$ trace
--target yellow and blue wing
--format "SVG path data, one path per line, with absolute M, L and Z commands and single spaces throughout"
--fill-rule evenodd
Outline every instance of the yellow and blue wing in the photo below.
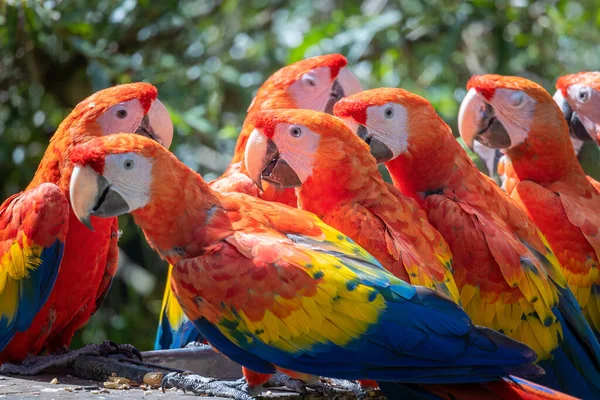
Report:
M 536 357 L 532 350 L 495 332 L 474 326 L 463 310 L 448 298 L 426 288 L 409 285 L 390 274 L 371 256 L 345 236 L 321 223 L 318 227 L 321 234 L 304 235 L 297 232 L 284 232 L 280 235 L 270 232 L 236 233 L 224 241 L 209 248 L 203 256 L 178 262 L 173 271 L 174 289 L 186 313 L 209 342 L 228 357 L 257 372 L 272 373 L 276 366 L 304 373 L 347 379 L 368 379 L 417 383 L 481 382 L 509 373 L 536 373 L 537 369 L 530 364 Z
M 16 332 L 22 332 L 28 329 L 37 313 L 47 301 L 57 276 L 63 255 L 69 217 L 69 205 L 66 197 L 58 187 L 52 184 L 46 183 L 25 192 L 13 196 L 5 201 L 0 208 L 0 351 L 6 347 Z

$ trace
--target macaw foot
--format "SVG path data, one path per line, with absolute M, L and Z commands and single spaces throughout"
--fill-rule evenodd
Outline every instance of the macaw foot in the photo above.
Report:
M 359 400 L 365 398 L 372 389 L 366 389 L 361 386 L 359 382 L 339 379 L 328 378 L 324 380 L 329 383 L 332 387 L 342 390 L 348 391 L 354 394 Z
M 208 378 L 193 374 L 183 373 L 168 373 L 163 379 L 161 385 L 162 390 L 173 388 L 180 389 L 187 393 L 188 391 L 198 395 L 206 395 L 229 398 L 237 400 L 254 400 L 256 396 L 260 394 L 260 388 L 251 389 L 244 378 L 233 381 L 226 381 L 215 378 Z
M 67 367 L 75 361 L 79 356 L 85 355 L 106 356 L 117 354 L 122 354 L 127 358 L 143 360 L 141 354 L 136 348 L 129 344 L 119 345 L 113 341 L 107 340 L 100 344 L 89 344 L 79 349 L 70 351 L 65 353 L 36 356 L 29 356 L 18 364 L 11 364 L 7 363 L 0 365 L 0 374 L 31 375 L 35 375 L 53 367 Z
M 307 392 L 307 388 L 314 390 L 318 393 L 325 396 L 330 397 L 337 391 L 333 386 L 319 380 L 313 383 L 308 384 L 301 380 L 291 378 L 291 377 L 285 374 L 278 372 L 273 375 L 264 385 L 264 387 L 285 387 L 304 396 Z

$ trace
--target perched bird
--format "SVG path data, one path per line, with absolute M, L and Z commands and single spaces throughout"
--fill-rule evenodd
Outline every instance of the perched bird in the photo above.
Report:
M 332 113 L 333 106 L 340 98 L 361 91 L 360 83 L 350 70 L 346 67 L 347 61 L 345 57 L 339 54 L 329 54 L 302 60 L 282 68 L 269 77 L 259 89 L 248 110 L 248 114 L 237 140 L 233 158 L 230 165 L 222 176 L 210 183 L 211 188 L 222 193 L 229 192 L 236 192 L 245 193 L 269 201 L 275 201 L 295 207 L 297 202 L 293 189 L 287 190 L 276 190 L 268 185 L 264 185 L 264 191 L 259 191 L 248 176 L 244 163 L 244 157 L 247 141 L 251 131 L 248 122 L 254 112 L 258 110 L 287 108 L 302 109 L 308 109 Z
M 238 193 L 222 194 L 210 189 L 200 176 L 177 160 L 175 156 L 149 139 L 123 134 L 98 139 L 78 147 L 72 159 L 76 164 L 70 187 L 73 210 L 83 223 L 92 228 L 92 217 L 131 213 L 152 247 L 173 266 L 172 288 L 186 314 L 207 340 L 225 356 L 260 373 L 271 374 L 279 368 L 343 379 L 375 379 L 386 391 L 398 387 L 385 382 L 420 384 L 506 382 L 499 378 L 511 373 L 535 375 L 540 370 L 530 363 L 537 357 L 531 349 L 492 330 L 475 326 L 461 308 L 445 296 L 426 288 L 409 285 L 388 272 L 368 253 L 343 234 L 326 225 L 311 213 Z M 197 378 L 191 390 L 203 393 L 217 382 Z M 191 378 L 172 374 L 165 379 L 174 384 Z M 237 391 L 235 397 L 249 399 L 245 391 Z
M 295 207 L 297 200 L 293 189 L 276 189 L 266 184 L 263 193 L 259 191 L 248 176 L 244 164 L 244 154 L 248 137 L 251 131 L 248 124 L 248 119 L 255 111 L 263 109 L 288 108 L 312 109 L 331 113 L 334 103 L 346 95 L 355 93 L 361 90 L 359 81 L 346 66 L 348 61 L 341 54 L 330 54 L 302 60 L 282 68 L 269 77 L 258 90 L 248 110 L 248 115 L 237 140 L 234 155 L 230 165 L 222 176 L 210 182 L 211 188 L 222 193 L 233 192 L 244 193 L 270 201 L 275 201 Z M 155 349 L 180 348 L 192 341 L 200 341 L 200 338 L 190 324 L 172 295 L 168 278 L 167 280 L 155 344 Z
M 310 110 L 269 110 L 255 114 L 252 125 L 254 129 L 248 141 L 245 160 L 247 171 L 260 188 L 263 180 L 277 187 L 296 187 L 299 207 L 316 215 L 327 224 L 347 235 L 376 258 L 386 269 L 402 280 L 436 290 L 451 298 L 455 303 L 460 303 L 460 296 L 451 272 L 451 253 L 444 239 L 430 224 L 416 202 L 387 184 L 377 170 L 377 163 L 369 151 L 369 147 L 338 119 L 330 115 Z
M 84 326 L 106 296 L 117 267 L 118 249 L 117 245 L 118 233 L 117 218 L 97 219 L 94 231 L 89 231 L 70 211 L 68 195 L 73 166 L 69 158 L 73 147 L 96 137 L 126 131 L 149 137 L 168 147 L 172 141 L 173 128 L 169 113 L 157 97 L 157 89 L 148 83 L 134 83 L 101 90 L 79 103 L 60 125 L 52 138 L 33 179 L 25 190 L 7 199 L 0 207 L 0 363 L 23 361 L 28 355 L 36 355 L 44 350 L 54 352 L 68 349 L 75 331 Z M 25 365 L 4 364 L 0 366 L 0 372 L 29 374 L 38 372 L 45 365 L 34 363 L 35 356 Z M 52 362 L 59 363 L 68 353 L 56 357 Z
M 600 126 L 600 111 L 598 106 L 600 102 L 600 72 L 584 72 L 576 74 L 568 75 L 558 78 L 556 85 L 558 89 L 553 98 L 561 109 L 568 124 L 572 143 L 578 160 L 589 179 L 596 189 L 600 191 L 600 182 L 600 148 L 596 143 Z M 500 150 L 486 147 L 478 141 L 474 141 L 472 151 L 464 146 L 471 158 L 476 164 L 481 159 L 486 165 L 485 173 L 499 181 L 510 193 L 514 188 L 516 182 L 505 174 L 505 168 L 510 175 L 511 168 L 508 161 L 502 154 Z
M 561 109 L 569 127 L 569 132 L 578 153 L 579 160 L 593 186 L 600 192 L 600 153 L 600 106 L 600 72 L 583 72 L 575 74 L 566 75 L 559 78 L 556 83 L 557 91 L 553 97 Z M 592 142 L 598 146 L 591 145 Z
M 586 317 L 596 334 L 600 337 L 600 275 L 599 271 L 600 243 L 600 195 L 588 180 L 575 156 L 563 114 L 548 92 L 539 85 L 523 78 L 492 75 L 474 76 L 468 83 L 469 93 L 461 105 L 460 132 L 467 145 L 476 139 L 490 147 L 501 148 L 509 160 L 505 173 L 514 183 L 510 194 L 523 208 L 547 238 L 562 267 L 563 272 Z
M 541 232 L 529 219 L 524 211 L 501 190 L 491 179 L 480 172 L 462 149 L 449 128 L 426 99 L 401 89 L 382 89 L 364 91 L 344 99 L 335 106 L 335 114 L 370 145 L 372 154 L 381 162 L 385 162 L 394 183 L 401 192 L 414 198 L 426 212 L 430 222 L 445 238 L 452 252 L 454 278 L 461 293 L 462 305 L 475 324 L 486 326 L 524 343 L 536 351 L 539 364 L 547 373 L 535 381 L 585 399 L 600 395 L 600 346 L 584 317 L 560 269 L 560 265 Z

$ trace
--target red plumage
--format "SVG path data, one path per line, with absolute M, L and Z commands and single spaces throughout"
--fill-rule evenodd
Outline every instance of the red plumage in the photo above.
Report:
M 65 246 L 64 253 L 56 281 L 46 302 L 37 313 L 28 329 L 22 332 L 17 332 L 0 354 L 0 362 L 19 362 L 29 354 L 37 354 L 45 349 L 52 351 L 69 347 L 75 331 L 85 325 L 105 296 L 116 270 L 118 253 L 117 242 L 118 233 L 117 218 L 97 219 L 93 221 L 95 231 L 90 231 L 78 220 L 70 208 L 67 213 Z M 113 87 L 96 93 L 79 103 L 61 124 L 52 138 L 33 179 L 21 196 L 26 195 L 49 183 L 56 185 L 68 200 L 69 184 L 73 168 L 73 164 L 69 156 L 74 145 L 83 143 L 92 138 L 105 134 L 96 120 L 114 105 L 137 98 L 144 112 L 148 111 L 157 95 L 157 89 L 153 86 L 144 82 Z M 95 169 L 101 171 L 103 167 L 103 161 L 98 158 L 94 164 Z M 11 202 L 7 201 L 0 212 L 4 212 L 6 206 Z

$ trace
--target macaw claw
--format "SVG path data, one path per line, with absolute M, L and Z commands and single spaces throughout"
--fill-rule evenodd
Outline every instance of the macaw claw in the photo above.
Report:
M 180 373 L 174 372 L 166 375 L 161 382 L 161 389 L 164 393 L 166 389 L 174 388 L 181 389 L 185 393 L 190 392 L 199 395 L 207 395 L 224 397 L 239 400 L 254 400 L 261 390 L 251 390 L 244 378 L 233 381 L 220 380 L 216 378 L 210 378 L 188 373 Z

